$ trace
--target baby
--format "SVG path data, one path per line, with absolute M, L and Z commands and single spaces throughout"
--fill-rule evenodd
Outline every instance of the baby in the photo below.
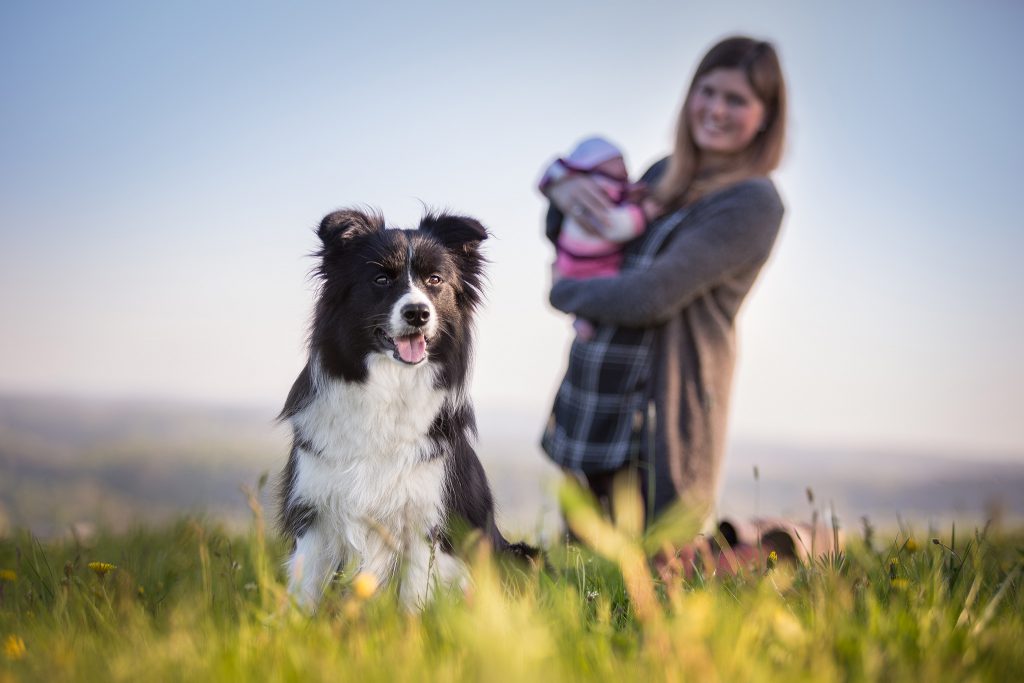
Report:
M 557 242 L 554 270 L 555 277 L 587 278 L 618 274 L 622 263 L 624 245 L 644 232 L 647 222 L 643 208 L 635 201 L 641 191 L 641 186 L 630 184 L 623 154 L 619 149 L 604 138 L 592 137 L 581 141 L 567 157 L 557 159 L 549 166 L 540 182 L 540 190 L 568 174 L 585 174 L 599 186 L 613 206 L 609 212 L 607 225 L 599 235 L 587 230 L 577 221 L 579 214 L 565 216 Z M 577 334 L 586 341 L 593 337 L 593 328 L 590 323 L 577 319 L 574 324 Z

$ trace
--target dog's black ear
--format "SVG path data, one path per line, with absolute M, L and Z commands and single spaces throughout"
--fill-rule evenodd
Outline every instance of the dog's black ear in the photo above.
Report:
M 333 247 L 360 236 L 371 234 L 385 229 L 384 219 L 380 214 L 373 212 L 364 212 L 353 209 L 346 209 L 333 212 L 324 217 L 318 228 L 317 233 L 325 248 Z
M 482 301 L 483 271 L 486 261 L 479 248 L 481 242 L 488 238 L 488 232 L 481 223 L 473 218 L 441 213 L 443 214 L 427 214 L 420 222 L 419 229 L 440 241 L 458 263 L 461 277 L 457 287 L 457 296 L 466 301 L 470 310 Z
M 419 229 L 429 233 L 439 240 L 448 249 L 453 251 L 467 253 L 476 249 L 483 240 L 487 239 L 488 233 L 482 224 L 474 218 L 441 213 L 443 214 L 428 214 L 421 221 Z

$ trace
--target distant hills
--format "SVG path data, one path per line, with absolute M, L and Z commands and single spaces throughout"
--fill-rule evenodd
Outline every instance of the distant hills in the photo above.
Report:
M 192 509 L 232 522 L 240 522 L 248 514 L 239 488 L 243 483 L 254 487 L 261 472 L 273 469 L 287 446 L 287 430 L 274 422 L 274 411 L 139 400 L 92 400 L 75 398 L 1 395 L 0 400 L 0 528 L 27 527 L 42 535 L 56 535 L 75 522 L 99 523 L 118 528 L 166 519 Z
M 1010 523 L 1024 522 L 1024 457 L 963 453 L 932 454 L 902 450 L 870 449 L 820 449 L 788 447 L 739 441 L 731 450 L 722 498 L 723 505 L 741 514 L 750 514 L 758 495 L 768 511 L 806 518 L 810 510 L 806 490 L 811 489 L 818 505 L 827 507 L 833 504 L 844 526 L 860 525 L 860 517 L 865 516 L 885 526 L 892 526 L 900 520 L 920 526 L 930 524 L 947 528 L 951 522 L 983 525 L 989 518 Z M 753 471 L 755 464 L 760 472 L 759 482 L 754 482 Z
M 274 422 L 274 408 L 238 408 L 188 403 L 0 394 L 0 531 L 24 526 L 43 536 L 63 535 L 73 524 L 82 528 L 97 524 L 122 529 L 197 511 L 235 526 L 246 523 L 249 515 L 240 486 L 254 486 L 262 473 L 269 472 L 272 479 L 283 464 L 289 443 L 288 429 Z M 721 500 L 723 515 L 786 514 L 802 518 L 811 516 L 806 490 L 812 488 L 818 507 L 833 505 L 845 527 L 858 526 L 861 515 L 869 515 L 878 526 L 893 526 L 900 519 L 919 525 L 977 524 L 994 515 L 1012 523 L 1024 520 L 1024 457 L 985 458 L 975 454 L 937 456 L 900 452 L 800 448 L 736 441 L 729 455 Z M 506 526 L 526 532 L 540 528 L 551 534 L 559 522 L 552 495 L 559 473 L 544 460 L 536 446 L 539 421 L 501 412 L 482 415 L 480 451 L 493 485 Z M 265 491 L 264 504 L 272 509 L 274 497 Z

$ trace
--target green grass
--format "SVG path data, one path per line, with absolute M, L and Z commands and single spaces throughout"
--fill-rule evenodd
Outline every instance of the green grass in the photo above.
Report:
M 233 535 L 200 520 L 183 520 L 173 526 L 98 537 L 86 545 L 71 541 L 41 543 L 24 533 L 0 542 L 0 681 L 307 680 L 404 681 L 604 680 L 705 681 L 816 680 L 1021 680 L 1024 673 L 1024 595 L 1021 590 L 1024 535 L 958 531 L 939 545 L 904 531 L 885 542 L 851 539 L 844 554 L 812 565 L 786 565 L 724 578 L 695 573 L 689 580 L 654 580 L 642 552 L 653 539 L 636 537 L 634 521 L 623 511 L 618 528 L 602 522 L 570 494 L 564 499 L 577 531 L 591 547 L 563 546 L 548 548 L 549 564 L 544 570 L 497 566 L 484 547 L 469 550 L 474 585 L 467 595 L 442 595 L 418 615 L 406 614 L 386 588 L 368 599 L 357 597 L 344 577 L 335 582 L 316 616 L 306 616 L 288 600 L 280 567 L 286 549 L 278 539 L 265 539 L 258 515 L 248 535 Z M 117 566 L 103 577 L 87 565 L 98 561 Z

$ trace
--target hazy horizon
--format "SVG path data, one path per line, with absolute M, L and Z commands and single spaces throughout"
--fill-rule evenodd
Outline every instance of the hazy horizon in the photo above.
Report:
M 287 426 L 274 423 L 269 410 L 190 403 L 43 397 L 0 393 L 0 537 L 11 528 L 28 528 L 46 538 L 64 534 L 69 526 L 128 528 L 141 523 L 158 523 L 193 514 L 245 528 L 252 518 L 241 489 L 254 488 L 263 473 L 274 483 L 287 457 L 290 435 Z M 865 516 L 884 529 L 910 524 L 918 528 L 948 525 L 1016 524 L 1024 519 L 1024 463 L 1014 459 L 878 449 L 839 449 L 736 440 L 731 441 L 724 465 L 718 514 L 729 519 L 763 515 L 808 519 L 813 509 L 824 515 L 835 511 L 844 530 L 855 532 Z M 481 421 L 478 448 L 505 525 L 530 534 L 556 534 L 560 525 L 555 493 L 562 475 L 506 423 L 484 417 Z M 273 484 L 261 496 L 269 517 L 277 507 Z M 814 505 L 807 500 L 806 489 L 814 490 Z
M 233 400 L 229 398 L 180 396 L 134 393 L 68 392 L 0 387 L 0 401 L 9 400 L 53 401 L 57 404 L 68 401 L 75 403 L 96 402 L 106 411 L 117 406 L 157 410 L 166 409 L 171 411 L 205 409 L 215 413 L 225 412 L 264 415 L 269 428 L 287 431 L 287 425 L 279 425 L 276 418 L 283 404 L 283 398 L 276 402 L 268 400 Z M 977 459 L 989 463 L 1010 463 L 1024 465 L 1024 448 L 995 448 L 975 447 L 953 444 L 922 444 L 894 439 L 889 441 L 868 439 L 835 441 L 793 438 L 789 439 L 755 435 L 732 434 L 729 439 L 730 445 L 779 447 L 800 451 L 820 451 L 849 454 L 897 453 L 908 456 L 929 456 L 937 459 L 964 462 Z M 523 447 L 542 459 L 539 443 L 544 421 L 533 423 L 532 418 L 539 414 L 546 418 L 549 407 L 546 403 L 533 407 L 475 403 L 481 442 L 499 441 L 504 444 Z

